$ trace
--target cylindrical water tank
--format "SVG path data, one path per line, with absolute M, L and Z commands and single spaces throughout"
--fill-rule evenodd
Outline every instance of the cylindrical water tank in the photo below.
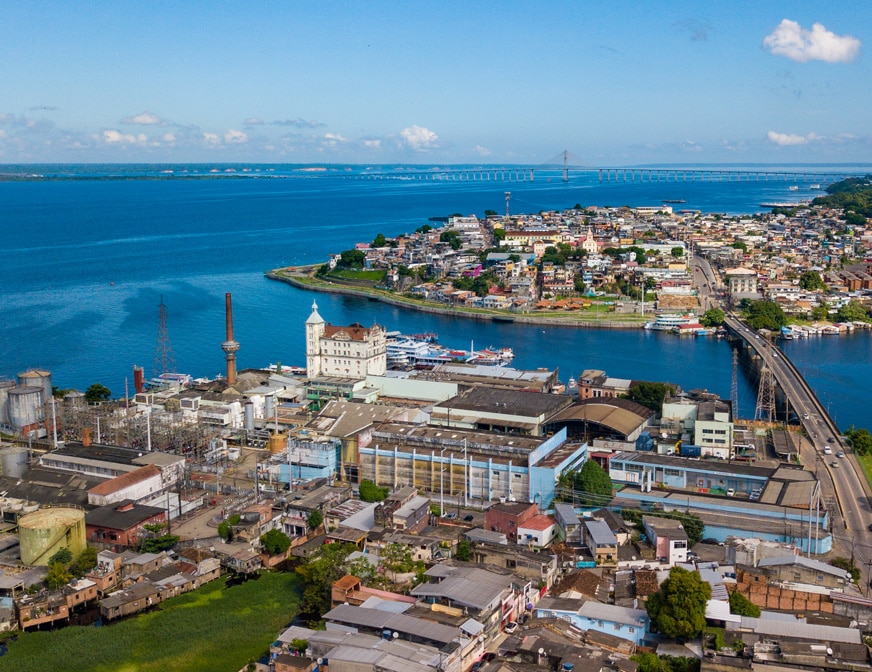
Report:
M 8 380 L 0 380 L 0 424 L 5 424 L 9 423 L 8 404 L 8 392 L 15 387 L 14 381 Z
M 28 449 L 24 446 L 8 446 L 0 451 L 0 469 L 3 475 L 12 478 L 21 478 L 28 471 Z
M 84 393 L 74 390 L 67 393 L 63 398 L 64 406 L 68 408 L 82 408 L 85 404 L 84 400 L 85 396 Z
M 8 411 L 10 424 L 17 428 L 23 428 L 41 422 L 44 418 L 44 407 L 43 402 L 44 388 L 27 386 L 14 388 L 8 391 Z
M 244 427 L 246 431 L 254 431 L 254 403 L 249 402 L 244 405 Z
M 53 393 L 52 386 L 51 374 L 48 370 L 35 369 L 31 369 L 18 374 L 19 386 L 27 386 L 42 387 L 44 391 L 43 404 L 52 398 Z
M 52 507 L 24 515 L 19 518 L 20 553 L 22 562 L 28 565 L 47 565 L 50 558 L 62 548 L 68 548 L 75 558 L 86 548 L 86 535 L 85 514 L 84 510 L 62 507 Z
M 275 410 L 275 400 L 273 396 L 267 396 L 265 399 L 265 419 L 269 420 L 273 418 Z
M 288 435 L 281 433 L 277 434 L 271 434 L 269 438 L 269 453 L 274 454 L 281 453 L 287 451 L 288 447 Z

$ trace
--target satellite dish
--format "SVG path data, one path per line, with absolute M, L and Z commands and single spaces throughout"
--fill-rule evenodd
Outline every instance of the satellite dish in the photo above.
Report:
M 542 656 L 543 655 L 545 654 L 545 649 L 540 647 L 538 650 L 538 655 Z
M 394 639 L 398 639 L 399 635 L 400 634 L 396 631 L 395 630 L 392 634 L 392 638 Z

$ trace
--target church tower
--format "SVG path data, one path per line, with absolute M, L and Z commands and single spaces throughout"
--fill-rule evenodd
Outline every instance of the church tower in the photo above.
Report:
M 318 312 L 317 303 L 313 300 L 312 313 L 306 321 L 306 357 L 307 377 L 311 379 L 320 376 L 322 371 L 320 345 L 320 341 L 325 329 L 325 322 Z

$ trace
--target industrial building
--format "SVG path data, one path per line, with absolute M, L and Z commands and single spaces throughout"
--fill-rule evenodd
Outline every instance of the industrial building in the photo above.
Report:
M 384 423 L 373 428 L 364 441 L 359 441 L 354 452 L 346 451 L 342 460 L 354 463 L 360 480 L 367 479 L 392 489 L 409 486 L 428 492 L 444 509 L 444 502 L 496 501 L 501 499 L 535 502 L 543 509 L 548 507 L 553 499 L 557 480 L 562 473 L 580 467 L 587 458 L 587 445 L 567 442 L 565 429 L 547 438 L 498 433 L 492 433 L 397 423 Z

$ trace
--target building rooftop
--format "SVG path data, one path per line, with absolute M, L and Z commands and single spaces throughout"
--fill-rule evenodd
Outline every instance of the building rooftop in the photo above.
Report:
M 86 525 L 119 530 L 127 530 L 143 523 L 150 519 L 165 513 L 164 509 L 156 507 L 141 505 L 133 505 L 133 500 L 127 500 L 103 506 L 88 512 L 85 519 Z M 131 505 L 133 508 L 125 508 Z
M 162 473 L 158 467 L 150 464 L 112 478 L 90 489 L 89 494 L 100 496 L 108 496 L 127 488 L 154 477 L 159 477 Z
M 442 408 L 460 411 L 530 417 L 537 417 L 544 416 L 546 419 L 572 403 L 569 397 L 561 395 L 554 395 L 484 387 L 476 387 L 463 394 L 435 405 L 434 408 Z

